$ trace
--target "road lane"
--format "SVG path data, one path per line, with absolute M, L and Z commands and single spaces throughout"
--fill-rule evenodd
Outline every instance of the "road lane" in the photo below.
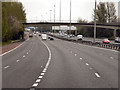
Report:
M 54 41 L 50 41 L 48 40 L 45 42 L 51 50 L 52 54 L 52 58 L 51 63 L 48 70 L 45 75 L 41 82 L 38 86 L 37 88 L 117 88 L 118 86 L 118 59 L 117 55 L 118 53 L 113 51 L 103 50 L 98 48 L 94 48 L 85 46 L 71 42 L 55 39 Z M 113 59 L 109 59 L 111 58 L 108 56 L 114 57 Z M 98 55 L 100 54 L 104 54 L 102 56 Z
M 74 45 L 73 47 L 73 43 L 69 43 L 69 46 L 67 43 L 67 47 L 70 47 L 72 51 L 73 50 L 77 50 L 75 52 L 79 54 L 84 58 L 85 62 L 89 62 L 95 70 L 101 73 L 108 82 L 109 83 L 111 87 L 118 87 L 118 52 L 110 51 L 109 51 L 105 49 L 103 50 L 104 49 L 95 48 L 84 46 L 81 44 L 74 44 Z M 109 57 L 113 57 L 112 59 Z
M 96 48 L 85 45 L 80 44 L 56 39 L 53 41 L 48 40 L 43 42 L 50 48 L 52 57 L 51 62 L 47 70 L 47 72 L 44 68 L 47 62 L 48 58 L 48 50 L 38 38 L 37 36 L 33 36 L 35 37 L 31 38 L 20 47 L 14 51 L 10 53 L 3 56 L 3 87 L 6 88 L 31 88 L 35 81 L 36 82 L 40 82 L 37 86 L 37 88 L 114 88 L 118 87 L 118 52 L 111 51 L 109 50 Z M 42 76 L 44 72 L 44 77 L 41 77 Z
M 31 40 L 26 41 L 22 46 L 15 50 L 7 54 L 2 57 L 3 59 L 2 58 L 3 66 L 3 88 L 28 88 L 32 87 L 32 85 L 42 71 L 44 67 L 45 66 L 48 59 L 48 53 L 47 49 L 39 39 L 35 36 L 32 38 L 29 39 Z M 5 67 L 7 66 L 7 67 L 5 70 L 4 67 Z M 15 62 L 17 61 L 19 60 L 19 62 Z M 26 57 L 23 57 L 24 56 Z

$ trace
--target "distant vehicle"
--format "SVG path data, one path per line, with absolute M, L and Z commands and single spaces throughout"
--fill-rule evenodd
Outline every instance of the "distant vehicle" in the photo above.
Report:
M 41 35 L 38 31 L 38 36 L 42 36 Z
M 82 40 L 83 39 L 83 35 L 77 35 L 78 40 Z
M 115 42 L 120 43 L 120 38 L 118 37 L 116 37 L 115 40 Z
M 67 38 L 70 38 L 74 36 L 71 34 L 67 36 L 69 37 Z
M 50 37 L 50 40 L 54 40 L 54 38 L 52 37 Z
M 29 33 L 29 37 L 33 37 L 33 33 Z
M 52 37 L 48 36 L 48 40 L 49 39 Z
M 68 35 L 70 36 L 70 38 L 74 36 L 72 34 Z
M 36 33 L 37 34 L 39 34 L 38 30 Z
M 111 42 L 107 39 L 105 39 L 104 38 L 103 43 L 108 44 Z
M 46 40 L 47 38 L 47 34 L 42 34 L 41 37 L 42 35 L 42 40 Z

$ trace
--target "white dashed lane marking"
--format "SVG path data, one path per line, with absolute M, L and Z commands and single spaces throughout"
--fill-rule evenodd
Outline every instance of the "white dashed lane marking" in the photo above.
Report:
M 41 73 L 42 77 L 45 73 Z
M 95 73 L 96 77 L 100 78 L 100 75 L 97 73 Z
M 47 71 L 45 70 L 41 71 L 44 73 Z
M 37 79 L 36 81 L 37 83 L 41 81 L 41 79 Z
M 26 57 L 24 54 L 23 58 Z
M 28 51 L 27 54 L 29 54 Z
M 44 77 L 42 76 L 37 77 L 40 79 L 41 79 Z
M 10 67 L 11 66 L 5 66 L 4 69 L 6 69 Z
M 16 62 L 19 62 L 21 60 L 16 60 Z
M 89 68 L 92 70 L 94 68 Z
M 31 86 L 34 87 L 38 86 L 38 83 L 35 83 Z
M 77 54 L 74 55 L 77 56 Z
M 79 59 L 82 60 L 82 58 Z
M 51 52 L 47 45 L 42 41 L 42 42 L 46 47 L 47 48 L 49 53 L 49 57 L 46 65 L 45 66 L 45 67 L 40 75 L 32 86 L 32 88 L 30 89 L 37 87 L 44 75 L 49 65 L 51 60 L 51 55 L 52 57 Z M 40 37 L 39 39 L 41 40 Z M 43 67 L 42 65 L 41 68 Z M 30 50 L 29 51 L 30 53 Z
M 90 66 L 88 65 L 90 64 L 86 63 L 87 66 Z
M 109 57 L 112 59 L 113 59 L 113 57 Z

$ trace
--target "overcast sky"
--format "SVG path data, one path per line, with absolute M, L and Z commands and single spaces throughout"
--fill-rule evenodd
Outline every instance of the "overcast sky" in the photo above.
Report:
M 37 20 L 46 21 L 50 20 L 50 10 L 52 10 L 52 15 L 51 13 L 52 20 L 53 22 L 54 18 L 54 5 L 56 6 L 55 11 L 55 20 L 59 20 L 60 10 L 60 0 L 20 0 L 18 1 L 22 2 L 26 11 L 27 20 Z M 95 6 L 93 5 L 95 4 L 94 1 L 96 0 L 71 0 L 72 2 L 72 20 L 78 20 L 78 18 L 81 18 L 88 21 L 91 21 L 92 19 L 93 10 Z M 69 20 L 70 18 L 70 0 L 61 0 L 61 19 L 64 20 Z M 97 5 L 100 1 L 104 2 L 111 1 L 115 3 L 116 9 L 117 11 L 118 12 L 118 1 L 120 1 L 120 0 L 102 0 L 97 0 Z M 117 15 L 119 14 L 117 12 Z

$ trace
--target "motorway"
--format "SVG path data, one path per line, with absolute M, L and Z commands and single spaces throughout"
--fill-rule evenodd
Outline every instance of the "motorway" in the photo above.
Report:
M 93 42 L 93 38 L 91 37 L 84 37 L 83 35 L 83 40 L 85 41 L 89 41 Z M 77 36 L 71 37 L 69 37 L 65 35 L 63 36 L 61 36 L 68 39 L 78 40 Z M 103 38 L 96 38 L 95 41 L 100 43 L 104 43 L 102 41 L 106 38 L 101 39 Z M 120 44 L 114 41 L 114 40 L 110 40 L 110 43 L 113 44 Z M 60 33 L 55 33 L 53 34 L 57 36 L 61 37 L 60 35 L 58 34 Z
M 3 73 L 3 88 L 28 88 L 32 87 L 39 88 L 118 88 L 118 51 L 111 50 L 100 48 L 89 46 L 71 42 L 65 41 L 59 39 L 55 39 L 54 41 L 47 40 L 45 41 L 41 41 L 41 38 L 36 35 L 32 38 L 31 38 L 23 43 L 20 47 L 13 51 L 3 56 L 2 55 Z

